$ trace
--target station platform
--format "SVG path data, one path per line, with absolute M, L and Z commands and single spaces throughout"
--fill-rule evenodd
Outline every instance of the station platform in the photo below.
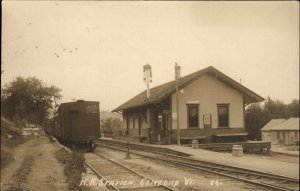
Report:
M 192 155 L 191 157 L 197 159 L 205 160 L 210 162 L 214 162 L 238 167 L 250 169 L 260 171 L 267 172 L 275 174 L 299 178 L 299 163 L 291 163 L 273 160 L 261 157 L 259 158 L 254 156 L 248 155 L 243 155 L 243 157 L 235 157 L 230 153 L 223 153 L 205 150 L 203 149 L 194 149 L 190 147 L 179 146 L 175 145 L 162 145 L 165 147 L 172 149 Z
M 290 147 L 277 145 L 272 145 L 271 148 L 271 153 L 281 154 L 285 155 L 294 156 L 298 156 L 299 158 L 299 150 L 287 150 L 292 147 Z M 298 148 L 299 149 L 299 145 Z
M 196 159 L 227 165 L 233 166 L 260 171 L 286 176 L 297 178 L 299 178 L 299 163 L 284 162 L 270 159 L 270 157 L 264 157 L 262 154 L 262 157 L 252 156 L 249 154 L 244 155 L 241 157 L 235 157 L 230 153 L 225 153 L 217 152 L 201 149 L 194 149 L 191 147 L 182 146 L 174 145 L 158 145 L 154 144 L 138 143 L 130 142 L 130 144 L 145 145 L 145 146 L 165 148 L 179 152 L 185 153 L 191 155 L 190 157 Z M 102 139 L 111 140 L 113 139 L 107 138 L 100 138 Z M 124 142 L 125 141 L 113 140 L 114 141 Z

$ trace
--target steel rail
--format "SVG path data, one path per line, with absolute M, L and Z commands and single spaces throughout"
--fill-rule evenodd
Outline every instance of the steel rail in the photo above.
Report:
M 106 178 L 93 167 L 92 168 L 92 164 L 91 166 L 88 162 L 85 162 L 86 166 L 88 166 L 96 175 L 96 176 L 105 181 L 106 185 L 109 185 L 109 187 L 116 191 L 120 191 L 118 188 L 111 184 L 110 183 Z
M 216 174 L 222 176 L 240 181 L 245 182 L 252 185 L 258 186 L 262 188 L 264 188 L 281 191 L 293 191 L 293 189 L 286 188 L 261 182 L 250 180 L 243 178 L 240 177 L 218 172 L 211 170 L 206 169 L 206 167 L 201 167 L 189 164 L 183 163 L 185 162 L 172 161 L 165 159 L 160 158 L 147 155 L 134 152 L 131 151 L 131 153 L 137 155 L 145 157 L 156 160 L 158 160 L 169 163 L 174 164 L 178 166 L 179 165 L 185 167 L 187 167 L 194 170 L 198 170 L 206 172 L 213 174 Z M 127 150 L 122 149 L 109 146 L 101 144 L 101 146 L 106 146 L 104 147 L 110 148 L 117 149 L 124 152 L 127 152 Z M 255 176 L 257 176 L 261 177 L 263 175 L 256 175 L 255 173 Z M 172 156 L 173 157 L 177 157 L 176 155 Z M 272 178 L 270 177 L 268 176 L 268 178 Z M 246 172 L 241 172 L 244 173 Z
M 94 154 L 109 161 L 122 167 L 136 175 L 137 175 L 143 179 L 144 179 L 148 180 L 152 182 L 156 182 L 150 178 L 145 176 L 126 166 L 102 155 L 96 152 L 94 152 Z M 120 191 L 120 189 L 115 186 L 111 184 L 110 184 L 109 180 L 106 179 L 105 176 L 100 173 L 94 168 L 89 163 L 85 162 L 88 167 L 99 177 L 104 180 L 106 184 L 112 188 L 112 189 L 116 191 Z M 171 191 L 175 191 L 175 190 L 167 186 L 163 185 L 153 185 L 152 188 L 155 187 L 160 187 L 164 189 L 165 190 Z M 143 186 L 145 187 L 141 187 L 141 189 L 143 188 L 147 188 L 150 186 Z
M 152 178 L 147 177 L 132 169 L 131 169 L 128 167 L 118 162 L 108 158 L 98 153 L 95 152 L 93 153 L 101 157 L 114 163 L 128 170 L 144 179 L 151 180 L 149 181 L 154 182 L 154 180 L 150 179 Z M 170 191 L 174 191 L 175 190 L 164 185 L 158 185 L 159 187 L 163 187 L 165 189 Z
M 300 181 L 296 178 L 288 177 L 284 176 L 261 171 L 256 171 L 244 168 L 243 168 L 216 163 L 205 161 L 198 159 L 193 159 L 186 157 L 161 152 L 157 151 L 150 151 L 150 152 L 159 154 L 170 157 L 182 159 L 190 161 L 197 163 L 202 163 L 212 165 L 208 167 L 200 164 L 195 164 L 193 165 L 207 168 L 211 168 L 219 170 L 224 170 L 229 171 L 233 173 L 238 173 L 238 172 L 242 173 L 246 173 L 250 175 L 258 176 L 280 180 L 289 181 L 297 183 Z M 131 149 L 138 150 L 145 152 L 145 150 L 138 148 L 131 147 Z M 117 144 L 114 142 L 109 142 L 112 143 L 116 146 L 120 146 L 117 142 Z M 128 146 L 124 143 L 122 143 L 121 147 L 125 147 Z M 226 168 L 228 169 L 223 169 Z

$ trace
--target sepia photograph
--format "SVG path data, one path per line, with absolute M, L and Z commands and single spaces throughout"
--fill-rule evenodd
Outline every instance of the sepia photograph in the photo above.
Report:
M 1 191 L 195 191 L 299 191 L 299 6 L 298 1 L 109 1 L 63 0 L 59 1 L 29 0 L 2 0 L 1 59 Z

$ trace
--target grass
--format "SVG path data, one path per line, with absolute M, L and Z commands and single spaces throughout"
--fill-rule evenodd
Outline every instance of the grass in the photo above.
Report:
M 64 165 L 64 172 L 66 176 L 70 191 L 85 191 L 89 189 L 87 188 L 78 186 L 81 180 L 81 175 L 85 170 L 83 153 L 79 151 L 73 151 L 70 153 L 63 149 L 60 149 L 60 150 L 56 152 L 56 157 L 58 161 Z
M 12 161 L 14 160 L 12 151 L 6 147 L 2 147 L 1 145 L 1 169 L 6 166 Z
M 47 135 L 47 137 L 48 137 L 50 142 L 52 143 L 56 142 L 55 137 L 54 139 L 51 135 Z
M 1 117 L 1 146 L 4 146 L 12 148 L 18 146 L 18 145 L 23 143 L 27 141 L 26 140 L 22 135 L 21 136 L 22 132 L 19 128 L 18 129 L 14 123 L 8 120 L 3 117 Z M 9 136 L 12 136 L 10 139 Z
M 15 124 L 1 116 L 1 169 L 2 169 L 7 166 L 10 162 L 14 160 L 13 156 L 14 154 L 14 148 L 21 144 L 25 143 L 26 142 L 26 138 L 24 138 L 21 134 L 21 130 L 17 128 Z

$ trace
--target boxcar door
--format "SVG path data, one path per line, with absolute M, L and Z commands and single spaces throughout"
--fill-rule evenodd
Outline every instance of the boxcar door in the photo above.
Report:
M 69 126 L 71 138 L 74 141 L 78 141 L 76 140 L 77 138 L 78 132 L 76 131 L 80 128 L 77 128 L 78 124 L 79 111 L 77 110 L 73 110 L 69 112 L 70 117 L 69 122 Z

